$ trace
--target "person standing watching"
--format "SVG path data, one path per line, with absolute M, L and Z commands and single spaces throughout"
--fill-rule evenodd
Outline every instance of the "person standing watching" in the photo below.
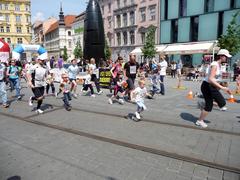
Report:
M 138 61 L 137 63 L 136 60 L 136 56 L 134 54 L 130 54 L 129 57 L 129 61 L 126 63 L 125 64 L 123 69 L 124 73 L 124 76 L 127 82 L 128 86 L 127 92 L 125 93 L 128 93 L 129 99 L 131 102 L 132 100 L 132 92 L 135 88 L 134 84 L 136 77 L 139 67 Z
M 0 96 L 2 100 L 2 104 L 4 108 L 8 108 L 9 106 L 8 102 L 7 101 L 7 96 L 6 85 L 5 81 L 6 77 L 6 67 L 2 62 L 0 58 Z
M 229 54 L 229 51 L 225 49 L 220 49 L 217 55 L 217 59 L 211 63 L 211 64 L 208 70 L 207 77 L 205 77 L 202 83 L 201 87 L 201 91 L 203 95 L 205 102 L 205 106 L 204 103 L 200 107 L 202 110 L 200 115 L 199 120 L 196 121 L 196 125 L 206 128 L 208 126 L 207 125 L 204 121 L 204 120 L 210 111 L 211 113 L 213 106 L 213 102 L 215 101 L 223 112 L 224 110 L 228 109 L 225 107 L 226 103 L 226 102 L 219 90 L 223 90 L 228 93 L 230 94 L 231 93 L 228 87 L 225 87 L 220 84 L 221 80 L 221 74 L 222 76 L 221 69 L 221 64 L 227 62 L 227 58 L 233 57 Z
M 164 78 L 166 75 L 167 65 L 168 67 L 167 61 L 165 59 L 165 55 L 160 55 L 160 63 L 158 65 L 160 68 L 160 73 L 159 71 L 160 75 L 160 94 L 165 95 L 164 79 Z
M 45 59 L 38 57 L 36 64 L 29 68 L 28 73 L 27 71 L 27 76 L 29 87 L 31 87 L 34 95 L 34 97 L 31 96 L 29 100 L 29 106 L 31 106 L 33 105 L 33 101 L 36 100 L 37 102 L 37 108 L 36 113 L 42 114 L 43 112 L 43 110 L 41 108 L 42 102 L 43 102 L 45 86 L 46 84 L 46 78 L 48 74 L 48 71 L 44 64 L 45 63 Z

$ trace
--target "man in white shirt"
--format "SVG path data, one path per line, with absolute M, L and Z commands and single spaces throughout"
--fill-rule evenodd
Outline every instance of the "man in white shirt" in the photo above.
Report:
M 160 80 L 159 78 L 160 82 L 160 93 L 163 95 L 165 95 L 164 81 L 164 77 L 166 76 L 167 65 L 168 67 L 167 61 L 165 59 L 165 55 L 160 55 L 160 63 L 158 65 L 160 68 L 160 73 L 159 71 L 160 75 Z

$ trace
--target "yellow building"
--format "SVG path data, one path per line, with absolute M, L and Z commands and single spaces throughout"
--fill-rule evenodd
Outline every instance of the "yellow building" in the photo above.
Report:
M 31 1 L 29 0 L 0 0 L 0 38 L 3 38 L 12 48 L 16 46 L 16 44 L 28 44 L 30 43 L 32 38 L 31 31 Z

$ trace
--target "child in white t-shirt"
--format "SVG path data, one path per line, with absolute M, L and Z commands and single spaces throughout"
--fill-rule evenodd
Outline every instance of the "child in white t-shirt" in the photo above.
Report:
M 138 85 L 139 83 L 139 87 L 136 88 L 133 92 L 133 96 L 135 96 L 135 101 L 137 105 L 137 111 L 135 113 L 137 119 L 139 120 L 141 119 L 140 114 L 142 112 L 147 109 L 146 108 L 146 107 L 144 103 L 144 98 L 147 96 L 151 96 L 151 95 L 147 93 L 147 90 L 145 86 L 145 81 L 143 80 L 139 80 Z

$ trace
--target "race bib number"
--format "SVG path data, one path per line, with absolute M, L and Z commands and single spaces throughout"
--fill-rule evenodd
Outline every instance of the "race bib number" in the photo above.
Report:
M 130 74 L 136 74 L 136 66 L 130 66 Z

